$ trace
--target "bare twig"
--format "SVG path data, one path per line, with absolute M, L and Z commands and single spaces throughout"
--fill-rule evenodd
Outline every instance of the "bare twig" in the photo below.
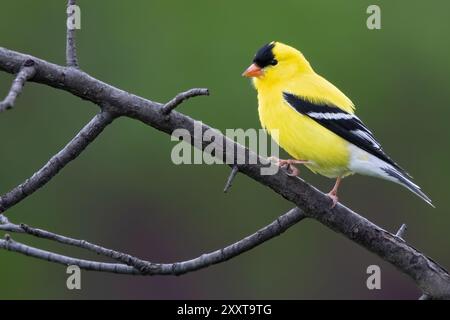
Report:
M 261 170 L 266 162 L 259 160 L 257 164 L 245 164 L 239 165 L 239 171 L 273 190 L 298 206 L 307 217 L 311 217 L 369 250 L 395 266 L 403 273 L 409 275 L 421 290 L 434 298 L 450 298 L 450 277 L 446 270 L 429 258 L 394 235 L 382 229 L 341 204 L 337 204 L 335 208 L 330 208 L 327 196 L 298 177 L 291 177 L 281 170 L 273 175 L 261 175 Z M 98 80 L 79 70 L 60 66 L 33 57 L 9 50 L 0 47 L 0 69 L 14 74 L 26 59 L 32 58 L 36 63 L 36 75 L 30 80 L 65 90 L 94 103 L 111 106 L 107 109 L 119 115 L 136 119 L 166 133 L 171 134 L 176 128 L 185 129 L 194 137 L 194 120 L 174 110 L 170 113 L 170 117 L 161 112 L 163 105 L 131 94 Z M 218 135 L 215 140 L 222 140 L 224 148 L 221 155 L 214 155 L 225 159 L 229 156 L 225 150 L 236 150 L 235 154 L 246 154 L 253 157 L 257 157 L 253 152 L 222 135 Z M 201 145 L 195 146 L 205 149 L 211 142 L 203 140 Z M 201 127 L 202 132 L 213 129 L 203 123 Z M 195 143 L 193 138 L 190 143 Z
M 44 230 L 36 228 L 31 227 L 25 224 L 17 224 L 11 223 L 7 217 L 0 213 L 0 230 L 3 231 L 18 233 L 23 233 L 31 235 L 36 237 L 54 241 L 58 242 L 62 244 L 68 245 L 85 249 L 110 258 L 117 259 L 115 257 L 123 254 L 91 243 L 84 240 L 75 239 L 57 234 Z
M 195 88 L 188 90 L 188 91 L 177 94 L 174 98 L 165 104 L 162 108 L 162 114 L 167 115 L 179 105 L 186 100 L 193 97 L 209 95 L 209 90 L 205 88 Z
M 114 264 L 78 259 L 41 250 L 15 241 L 10 238 L 4 240 L 0 240 L 0 248 L 32 256 L 36 258 L 66 265 L 76 265 L 83 269 L 90 270 L 128 274 L 155 275 L 179 275 L 201 269 L 228 260 L 245 252 L 279 235 L 295 224 L 304 219 L 305 215 L 297 208 L 294 208 L 282 215 L 270 224 L 249 236 L 222 249 L 207 253 L 193 259 L 174 263 L 154 263 L 137 258 L 128 254 L 109 249 L 84 241 L 63 236 L 43 230 L 34 228 L 24 225 L 17 225 L 10 222 L 4 215 L 0 215 L 0 230 L 18 233 L 26 233 L 37 237 L 55 241 L 65 244 L 86 249 L 96 253 L 122 262 L 124 264 Z
M 139 271 L 130 266 L 114 263 L 106 263 L 74 258 L 58 254 L 26 245 L 15 241 L 7 235 L 4 240 L 0 238 L 0 248 L 19 253 L 39 259 L 65 265 L 76 265 L 85 270 L 100 271 L 125 274 L 139 274 Z
M 76 31 L 74 27 L 73 28 L 73 23 L 69 23 L 69 19 L 74 19 L 75 12 L 72 6 L 76 5 L 76 0 L 68 0 L 67 5 L 67 17 L 68 21 L 67 25 L 66 46 L 66 62 L 67 66 L 77 68 L 79 67 L 77 58 L 76 47 L 75 35 Z
M 226 193 L 231 187 L 232 185 L 232 183 L 238 172 L 238 170 L 239 170 L 237 165 L 234 165 L 227 180 L 223 191 Z
M 5 211 L 9 208 L 33 193 L 49 181 L 53 177 L 64 167 L 71 161 L 80 155 L 83 150 L 99 135 L 107 125 L 111 123 L 114 118 L 114 115 L 108 111 L 105 110 L 98 114 L 60 151 L 55 155 L 39 170 L 24 182 L 7 193 L 0 197 L 0 213 Z
M 8 93 L 4 100 L 0 102 L 0 112 L 7 110 L 12 108 L 18 95 L 22 92 L 25 82 L 34 76 L 35 72 L 34 61 L 30 59 L 24 62 L 16 76 Z
M 432 299 L 429 295 L 425 294 L 424 294 L 420 296 L 418 300 L 432 300 Z
M 398 231 L 397 230 L 396 236 L 403 239 L 404 233 L 406 232 L 407 228 L 406 224 L 402 224 Z

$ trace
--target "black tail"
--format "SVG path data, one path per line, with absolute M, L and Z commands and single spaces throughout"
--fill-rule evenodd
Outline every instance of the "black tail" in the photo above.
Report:
M 392 167 L 381 168 L 391 179 L 389 179 L 405 187 L 422 199 L 434 208 L 435 207 L 432 203 L 432 200 L 423 192 L 421 190 L 419 186 L 415 184 L 411 181 L 403 174 L 396 169 Z

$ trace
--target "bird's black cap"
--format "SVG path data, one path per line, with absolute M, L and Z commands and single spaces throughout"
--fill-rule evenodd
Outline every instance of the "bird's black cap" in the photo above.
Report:
M 261 68 L 263 68 L 270 65 L 275 65 L 279 62 L 275 59 L 275 57 L 272 50 L 274 48 L 275 44 L 276 43 L 272 42 L 265 45 L 257 51 L 257 52 L 253 60 L 253 62 Z

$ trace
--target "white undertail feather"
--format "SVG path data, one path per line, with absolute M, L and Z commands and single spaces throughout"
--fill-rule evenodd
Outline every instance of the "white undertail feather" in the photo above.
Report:
M 350 144 L 350 160 L 349 169 L 353 172 L 365 175 L 377 177 L 383 179 L 397 183 L 403 186 L 415 194 L 433 207 L 434 207 L 430 198 L 426 194 L 421 191 L 420 187 L 411 181 L 407 176 L 391 165 L 380 159 L 359 148 L 354 145 Z

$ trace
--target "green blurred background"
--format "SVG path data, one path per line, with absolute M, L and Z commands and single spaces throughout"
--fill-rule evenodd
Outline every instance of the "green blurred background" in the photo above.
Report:
M 82 29 L 77 33 L 79 63 L 86 72 L 117 87 L 163 103 L 180 91 L 193 87 L 209 87 L 213 95 L 193 99 L 182 105 L 180 111 L 222 130 L 229 128 L 259 128 L 255 90 L 240 75 L 260 46 L 272 40 L 279 40 L 301 49 L 317 71 L 341 88 L 357 105 L 359 115 L 375 133 L 387 152 L 411 173 L 437 205 L 434 210 L 405 189 L 394 184 L 367 177 L 356 176 L 345 181 L 341 190 L 341 201 L 387 230 L 394 231 L 404 222 L 408 225 L 407 240 L 443 265 L 450 266 L 450 223 L 448 193 L 449 164 L 450 44 L 448 40 L 450 26 L 448 1 L 247 1 L 80 1 Z M 239 174 L 229 194 L 221 192 L 230 170 L 226 166 L 188 165 L 174 166 L 169 154 L 174 144 L 166 135 L 131 119 L 120 119 L 114 123 L 80 156 L 46 186 L 7 212 L 10 219 L 107 246 L 157 262 L 169 262 L 190 258 L 221 247 L 253 232 L 293 206 L 268 189 Z M 90 272 L 82 272 L 82 291 L 67 291 L 65 267 L 0 250 L 0 298 L 152 298 L 173 298 L 342 299 L 417 298 L 420 293 L 411 280 L 374 255 L 314 221 L 304 221 L 277 238 L 228 262 L 179 277 L 139 277 Z M 97 112 L 97 107 L 65 92 L 29 82 L 14 109 L 0 115 L 2 150 L 0 154 L 0 191 L 4 193 L 28 177 L 69 141 L 78 130 Z M 64 64 L 65 40 L 65 1 L 2 1 L 0 13 L 0 46 Z M 15 239 L 78 257 L 97 258 L 82 251 L 14 234 Z M 369 291 L 366 287 L 366 267 L 372 264 L 381 265 L 382 290 Z M 371 4 L 381 5 L 382 29 L 370 31 L 366 26 L 366 8 Z M 303 170 L 303 178 L 326 192 L 332 186 L 333 181 Z M 0 72 L 0 97 L 5 97 L 13 76 Z

